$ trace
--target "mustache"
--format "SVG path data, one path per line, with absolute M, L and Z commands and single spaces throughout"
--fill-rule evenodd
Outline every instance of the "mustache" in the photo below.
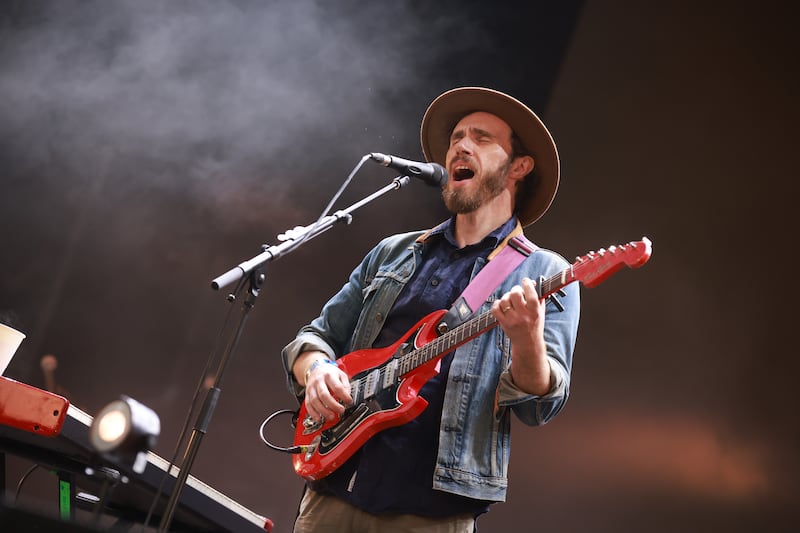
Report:
M 458 163 L 464 164 L 470 166 L 474 166 L 475 162 L 474 158 L 468 155 L 460 155 L 455 157 L 450 161 L 448 166 L 451 167 Z

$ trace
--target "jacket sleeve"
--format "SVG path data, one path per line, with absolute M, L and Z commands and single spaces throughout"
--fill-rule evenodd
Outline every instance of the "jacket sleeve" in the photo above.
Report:
M 498 412 L 510 407 L 520 420 L 529 425 L 539 425 L 547 423 L 563 408 L 568 398 L 573 354 L 576 341 L 580 312 L 580 295 L 579 284 L 575 282 L 563 288 L 565 295 L 556 297 L 563 308 L 562 311 L 550 298 L 546 305 L 544 335 L 551 372 L 551 389 L 543 396 L 531 395 L 517 388 L 509 371 L 510 365 L 510 355 L 507 359 L 508 364 L 500 376 L 497 400 Z M 550 260 L 543 271 L 545 275 L 554 275 L 569 264 L 551 251 L 547 253 L 558 260 Z M 506 347 L 510 354 L 510 346 Z
M 300 354 L 309 350 L 318 350 L 323 352 L 332 360 L 344 355 L 361 310 L 363 285 L 365 277 L 364 273 L 369 263 L 368 257 L 352 272 L 348 280 L 343 286 L 324 306 L 319 316 L 309 324 L 301 328 L 297 335 L 282 351 L 282 360 L 287 376 L 287 384 L 290 391 L 301 401 L 304 394 L 304 388 L 299 385 L 291 370 L 295 361 Z
M 327 354 L 330 359 L 335 359 L 347 354 L 353 349 L 354 336 L 365 309 L 365 301 L 370 293 L 373 280 L 387 260 L 406 250 L 422 232 L 411 232 L 385 238 L 366 255 L 362 261 L 352 272 L 348 280 L 343 286 L 324 306 L 320 315 L 309 324 L 300 329 L 295 339 L 282 350 L 282 359 L 289 390 L 301 401 L 305 391 L 296 381 L 291 370 L 298 355 L 308 350 L 319 350 Z

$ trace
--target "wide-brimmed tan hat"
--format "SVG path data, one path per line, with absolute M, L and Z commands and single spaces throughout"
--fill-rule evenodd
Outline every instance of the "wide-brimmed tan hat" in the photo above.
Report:
M 437 97 L 428 107 L 421 124 L 421 145 L 427 160 L 446 166 L 446 156 L 453 128 L 461 118 L 473 112 L 482 111 L 495 115 L 507 123 L 520 140 L 527 152 L 534 157 L 535 163 L 533 174 L 538 175 L 540 181 L 537 187 L 526 187 L 527 195 L 522 199 L 523 205 L 517 206 L 518 217 L 523 226 L 528 226 L 540 218 L 550 206 L 558 188 L 560 173 L 560 165 L 556 145 L 546 126 L 532 110 L 520 101 L 504 93 L 492 89 L 477 87 L 463 87 L 450 90 Z

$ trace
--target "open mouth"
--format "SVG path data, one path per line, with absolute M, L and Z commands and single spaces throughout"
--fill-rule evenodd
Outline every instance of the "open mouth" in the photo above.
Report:
M 474 170 L 466 166 L 462 165 L 459 165 L 454 167 L 452 174 L 453 179 L 456 181 L 461 181 L 471 179 L 475 174 Z

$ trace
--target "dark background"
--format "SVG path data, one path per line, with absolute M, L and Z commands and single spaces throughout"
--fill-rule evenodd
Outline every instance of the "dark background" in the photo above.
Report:
M 789 10 L 776 1 L 741 8 L 709 1 L 422 2 L 207 1 L 131 2 L 4 1 L 0 24 L 0 314 L 28 336 L 4 375 L 43 388 L 40 358 L 56 355 L 58 391 L 91 415 L 124 392 L 150 406 L 161 415 L 162 433 L 155 451 L 169 459 L 228 305 L 223 293 L 210 290 L 211 279 L 258 252 L 284 230 L 314 221 L 363 154 L 376 151 L 421 159 L 417 126 L 428 103 L 444 90 L 464 84 L 506 90 L 540 112 L 557 140 L 562 161 L 562 184 L 553 208 L 526 233 L 534 242 L 569 256 L 647 236 L 655 242 L 652 260 L 641 270 L 622 272 L 595 289 L 586 290 L 569 404 L 560 417 L 541 429 L 515 424 L 508 500 L 479 521 L 481 531 L 790 531 L 798 516 L 797 356 L 794 343 L 793 212 L 796 195 L 797 52 Z M 362 255 L 384 234 L 432 226 L 446 216 L 435 190 L 416 182 L 355 212 L 351 226 L 339 226 L 268 266 L 267 279 L 223 383 L 222 398 L 191 473 L 240 503 L 275 520 L 277 532 L 289 532 L 302 485 L 286 456 L 266 448 L 256 431 L 267 414 L 295 405 L 284 384 L 278 351 L 341 284 Z M 335 207 L 343 208 L 388 183 L 395 173 L 368 162 Z M 20 500 L 54 510 L 54 478 L 38 471 Z M 291 434 L 282 420 L 269 433 L 278 444 L 288 444 Z M 28 467 L 22 462 L 9 465 L 9 485 Z

